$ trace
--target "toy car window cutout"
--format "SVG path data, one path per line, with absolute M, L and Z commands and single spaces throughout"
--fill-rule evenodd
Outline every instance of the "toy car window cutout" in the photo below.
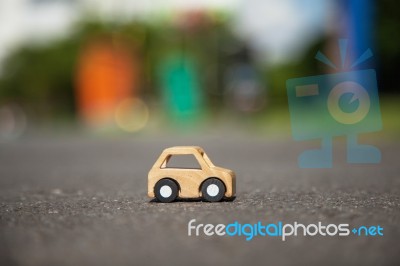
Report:
M 214 165 L 207 155 L 206 153 L 202 152 L 201 155 L 208 166 L 210 167 L 214 166 Z
M 161 167 L 161 168 L 165 168 L 192 169 L 201 169 L 201 167 L 198 161 L 194 155 L 192 154 L 181 154 L 183 155 L 177 154 L 179 155 L 173 155 L 167 156 Z

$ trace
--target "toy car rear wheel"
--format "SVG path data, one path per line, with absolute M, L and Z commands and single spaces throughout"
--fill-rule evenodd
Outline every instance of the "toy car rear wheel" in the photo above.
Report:
M 167 203 L 171 202 L 175 200 L 178 194 L 178 187 L 177 183 L 173 180 L 168 178 L 165 178 L 160 180 L 155 184 L 154 191 L 156 197 L 160 202 Z
M 225 194 L 226 190 L 224 183 L 220 180 L 216 178 L 209 178 L 202 184 L 201 189 L 203 199 L 210 202 L 217 202 L 221 200 Z

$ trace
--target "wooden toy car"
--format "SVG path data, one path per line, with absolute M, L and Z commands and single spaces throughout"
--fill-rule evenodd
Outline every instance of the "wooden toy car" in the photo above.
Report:
M 235 195 L 236 186 L 235 175 L 231 170 L 215 166 L 208 157 L 202 148 L 195 146 L 176 146 L 164 150 L 159 157 L 151 169 L 148 175 L 148 196 L 156 199 L 162 202 L 173 202 L 177 197 L 182 198 L 202 198 L 207 201 L 216 202 L 224 198 L 233 199 Z M 171 158 L 179 155 L 193 155 L 199 164 L 199 168 L 189 168 L 169 167 L 167 165 Z

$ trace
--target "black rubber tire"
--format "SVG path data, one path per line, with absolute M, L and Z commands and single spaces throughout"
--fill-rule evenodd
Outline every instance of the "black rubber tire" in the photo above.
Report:
M 154 188 L 154 193 L 157 200 L 164 203 L 169 203 L 175 200 L 177 197 L 179 189 L 177 183 L 171 179 L 167 178 L 166 178 L 159 180 L 156 184 Z M 161 192 L 161 188 L 165 186 L 168 186 L 171 190 L 171 194 L 167 197 L 163 196 Z
M 216 178 L 209 178 L 202 184 L 201 189 L 203 199 L 210 202 L 217 202 L 221 200 L 224 197 L 226 190 L 224 183 L 220 180 Z M 215 195 L 211 195 L 207 192 L 207 188 L 211 185 L 216 185 L 218 188 L 218 193 Z

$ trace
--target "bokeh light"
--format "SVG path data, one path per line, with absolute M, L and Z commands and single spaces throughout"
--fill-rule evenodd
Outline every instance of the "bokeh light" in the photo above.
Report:
M 117 107 L 115 111 L 115 121 L 118 127 L 123 130 L 129 132 L 135 132 L 143 129 L 146 125 L 149 119 L 149 110 L 147 104 L 142 100 L 138 98 L 127 98 L 120 103 Z

